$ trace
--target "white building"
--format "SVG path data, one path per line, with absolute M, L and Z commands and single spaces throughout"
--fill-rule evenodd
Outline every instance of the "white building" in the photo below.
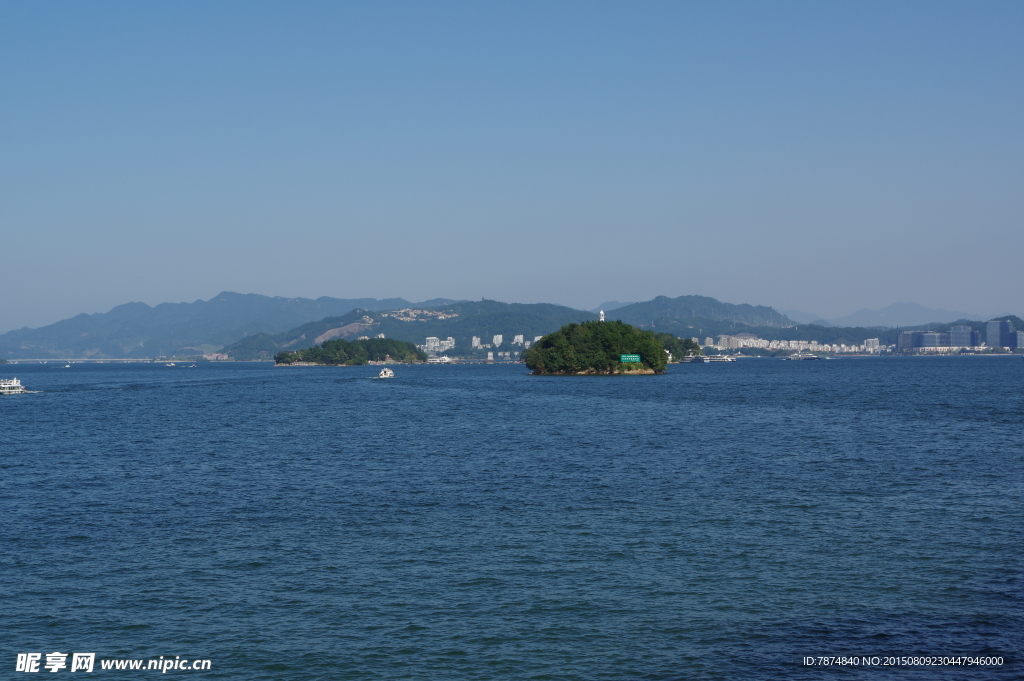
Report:
M 492 340 L 492 344 L 495 348 L 500 347 L 503 341 L 503 335 L 499 334 L 493 336 Z
M 427 337 L 425 344 L 418 347 L 425 352 L 430 353 L 438 353 L 447 351 L 455 347 L 455 341 L 453 337 L 447 337 L 447 339 L 443 341 L 436 337 Z
M 520 335 L 515 335 L 513 340 L 512 343 L 514 345 L 518 344 L 519 345 L 523 345 L 524 343 L 524 335 L 522 334 L 518 334 Z
M 472 348 L 476 348 L 480 347 L 481 343 L 481 338 L 473 336 L 471 340 L 471 346 Z

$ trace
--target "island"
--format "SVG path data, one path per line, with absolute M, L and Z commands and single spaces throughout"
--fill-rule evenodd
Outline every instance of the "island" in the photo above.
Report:
M 614 375 L 659 374 L 664 372 L 667 362 L 667 351 L 652 332 L 642 330 L 620 321 L 590 321 L 581 323 L 571 323 L 537 341 L 523 354 L 523 360 L 534 375 Z
M 326 341 L 319 345 L 296 351 L 281 351 L 274 356 L 276 365 L 329 365 L 333 366 L 352 365 L 364 365 L 370 362 L 392 361 L 405 363 L 426 361 L 427 356 L 412 343 L 384 338 L 355 340 L 350 342 L 342 339 Z

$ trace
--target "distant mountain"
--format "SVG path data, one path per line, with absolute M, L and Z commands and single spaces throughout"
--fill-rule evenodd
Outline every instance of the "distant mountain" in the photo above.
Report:
M 709 327 L 706 322 L 712 322 L 715 329 L 730 328 L 737 326 L 792 327 L 795 322 L 771 307 L 724 303 L 713 298 L 701 296 L 682 296 L 675 298 L 659 296 L 650 301 L 632 304 L 616 309 L 611 317 L 639 327 L 675 333 L 683 337 L 694 335 L 690 330 Z
M 297 350 L 338 338 L 352 339 L 362 336 L 372 337 L 382 333 L 388 338 L 422 344 L 428 336 L 455 339 L 457 352 L 469 352 L 473 335 L 480 338 L 483 344 L 491 344 L 494 335 L 503 335 L 503 342 L 498 351 L 522 349 L 511 345 L 516 335 L 523 335 L 525 340 L 532 340 L 536 336 L 551 333 L 568 323 L 597 319 L 596 314 L 553 304 L 520 304 L 485 300 L 437 306 L 428 310 L 420 309 L 411 312 L 356 310 L 344 315 L 311 322 L 278 334 L 262 334 L 246 338 L 221 350 L 235 360 L 268 359 L 281 350 Z
M 973 321 L 982 321 L 982 316 L 958 311 L 951 311 L 943 309 L 930 309 L 914 303 L 899 302 L 878 310 L 862 309 L 849 315 L 828 320 L 833 326 L 842 327 L 898 327 L 917 326 L 933 323 L 945 323 L 961 319 L 965 319 Z
M 607 313 L 612 310 L 615 310 L 635 303 L 629 302 L 608 301 L 590 311 L 596 314 L 603 310 Z
M 415 307 L 431 307 L 455 302 L 448 299 L 437 299 L 413 304 L 401 298 L 380 300 L 372 298 L 342 299 L 323 297 L 316 299 L 274 297 L 224 292 L 206 301 L 198 300 L 192 303 L 164 303 L 152 307 L 143 303 L 129 303 L 118 306 L 106 313 L 84 314 L 37 329 L 24 328 L 0 335 L 0 356 L 9 359 L 40 358 L 138 358 L 177 355 L 193 355 L 211 351 L 258 333 L 278 333 L 310 321 L 347 313 L 355 308 L 375 310 Z
M 596 314 L 551 304 L 512 304 L 486 300 L 479 302 L 465 302 L 440 306 L 413 316 L 401 316 L 389 311 L 375 314 L 368 311 L 355 311 L 348 315 L 320 320 L 280 333 L 247 338 L 222 350 L 235 359 L 269 358 L 282 349 L 295 350 L 338 337 L 348 339 L 384 333 L 386 337 L 423 344 L 426 337 L 455 338 L 457 352 L 468 352 L 473 335 L 489 344 L 494 334 L 502 334 L 506 345 L 517 335 L 523 335 L 527 341 L 534 336 L 551 333 L 568 323 L 596 319 Z M 660 296 L 650 301 L 626 304 L 617 308 L 604 308 L 608 319 L 618 319 L 640 327 L 673 333 L 683 337 L 711 334 L 733 333 L 757 327 L 780 328 L 795 326 L 794 322 L 770 307 L 731 304 L 700 296 L 684 296 L 674 299 Z
M 832 324 L 821 316 L 813 313 L 809 313 L 796 310 L 785 310 L 782 314 L 799 324 L 815 324 L 823 326 L 832 326 Z

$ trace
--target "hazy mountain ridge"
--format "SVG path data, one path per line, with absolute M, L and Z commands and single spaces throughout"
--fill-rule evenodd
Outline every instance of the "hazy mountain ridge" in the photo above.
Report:
M 126 303 L 104 313 L 79 315 L 39 329 L 21 329 L 0 335 L 0 357 L 8 359 L 45 358 L 145 358 L 176 355 L 195 355 L 219 349 L 237 359 L 268 357 L 282 349 L 297 350 L 331 339 L 383 334 L 387 337 L 422 344 L 427 336 L 454 337 L 459 348 L 468 348 L 471 336 L 478 336 L 487 344 L 496 333 L 506 337 L 502 350 L 507 350 L 514 334 L 523 334 L 527 339 L 553 332 L 567 323 L 597 318 L 592 312 L 546 303 L 527 304 L 492 301 L 456 301 L 440 298 L 413 304 L 402 298 L 383 299 L 288 298 L 224 292 L 207 301 L 162 304 Z M 817 339 L 821 342 L 860 342 L 867 337 L 889 338 L 885 331 L 868 325 L 838 327 L 800 324 L 771 307 L 724 303 L 708 296 L 657 297 L 650 301 L 626 304 L 605 310 L 608 320 L 618 319 L 634 325 L 687 338 L 750 332 L 767 339 Z M 884 311 L 926 310 L 925 317 L 934 317 L 936 311 L 911 304 L 895 304 Z M 393 311 L 411 308 L 428 311 L 407 322 Z M 918 324 L 894 324 L 903 328 L 939 324 L 943 321 L 931 319 Z M 951 320 L 964 315 L 946 312 Z M 437 312 L 453 314 L 444 320 Z
M 365 328 L 354 329 L 341 336 L 347 338 L 384 333 L 386 337 L 422 344 L 427 336 L 455 339 L 457 349 L 468 350 L 472 336 L 480 337 L 483 343 L 490 343 L 494 334 L 505 336 L 502 349 L 508 349 L 514 334 L 523 334 L 526 340 L 556 331 L 567 323 L 597 319 L 596 313 L 546 303 L 526 304 L 485 301 L 467 302 L 433 308 L 457 315 L 447 319 L 430 319 L 405 322 L 379 314 L 365 315 L 373 319 Z M 765 326 L 775 329 L 795 326 L 793 322 L 773 309 L 765 306 L 736 305 L 701 296 L 683 296 L 673 299 L 661 295 L 651 301 L 627 304 L 606 311 L 606 319 L 618 319 L 637 326 L 676 333 L 683 337 L 699 336 L 700 330 L 714 335 L 737 332 L 737 323 L 745 330 Z M 244 339 L 222 351 L 235 359 L 269 358 L 282 349 L 294 350 L 304 347 L 300 342 L 312 345 L 318 334 L 353 323 L 364 314 L 322 320 L 278 334 Z M 693 317 L 694 312 L 704 316 Z
M 596 314 L 603 310 L 607 313 L 609 312 L 635 303 L 635 301 L 622 302 L 616 301 L 606 301 L 599 306 L 590 310 L 592 312 Z
M 197 354 L 203 350 L 210 351 L 257 333 L 277 333 L 310 321 L 347 313 L 356 308 L 375 310 L 443 304 L 454 301 L 438 299 L 413 304 L 401 298 L 380 300 L 371 298 L 340 299 L 324 296 L 315 300 L 223 292 L 206 301 L 200 300 L 189 303 L 162 303 L 152 307 L 144 303 L 129 303 L 117 306 L 106 313 L 83 314 L 37 329 L 24 328 L 0 335 L 0 356 L 10 359 L 33 358 L 137 358 L 179 354 Z
M 996 314 L 987 316 L 964 312 L 947 310 L 942 308 L 932 309 L 913 303 L 897 302 L 877 310 L 863 308 L 845 316 L 827 319 L 815 314 L 789 309 L 785 314 L 801 324 L 816 324 L 841 327 L 888 328 L 919 326 L 930 324 L 943 324 L 958 320 L 980 321 L 995 318 Z
M 713 298 L 702 296 L 690 295 L 673 298 L 659 296 L 649 301 L 630 304 L 614 310 L 611 316 L 606 314 L 606 318 L 615 318 L 636 326 L 663 331 L 693 327 L 693 320 L 708 320 L 753 326 L 776 327 L 795 327 L 795 322 L 771 307 L 724 303 Z
M 982 321 L 982 315 L 942 309 L 932 309 L 913 303 L 897 302 L 877 310 L 861 309 L 849 315 L 827 320 L 835 326 L 892 327 L 915 326 L 933 323 L 946 323 L 962 319 L 974 321 Z
M 523 334 L 526 340 L 552 332 L 568 323 L 597 319 L 596 314 L 550 303 L 523 304 L 484 300 L 433 307 L 430 311 L 454 315 L 444 319 L 428 314 L 411 321 L 402 321 L 386 310 L 387 316 L 368 310 L 355 310 L 347 315 L 312 322 L 279 334 L 266 334 L 242 340 L 221 350 L 234 359 L 268 359 L 282 349 L 295 350 L 312 346 L 321 335 L 334 330 L 346 330 L 341 334 L 330 337 L 352 339 L 364 335 L 373 336 L 382 333 L 388 338 L 422 344 L 428 336 L 456 338 L 457 347 L 469 349 L 472 336 L 480 337 L 483 343 L 490 343 L 495 334 L 505 336 L 501 350 L 510 350 L 514 334 Z

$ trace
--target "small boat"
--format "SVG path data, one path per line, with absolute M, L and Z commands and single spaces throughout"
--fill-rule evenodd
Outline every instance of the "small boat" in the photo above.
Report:
M 10 379 L 0 379 L 0 395 L 6 395 L 23 394 L 31 392 L 25 389 L 17 378 Z
M 395 376 L 394 372 L 389 368 L 385 367 L 378 373 L 378 378 L 391 378 Z
M 169 367 L 173 367 L 176 366 L 175 363 L 166 363 L 165 366 Z
M 66 364 L 63 368 L 71 368 L 71 365 L 70 364 Z

